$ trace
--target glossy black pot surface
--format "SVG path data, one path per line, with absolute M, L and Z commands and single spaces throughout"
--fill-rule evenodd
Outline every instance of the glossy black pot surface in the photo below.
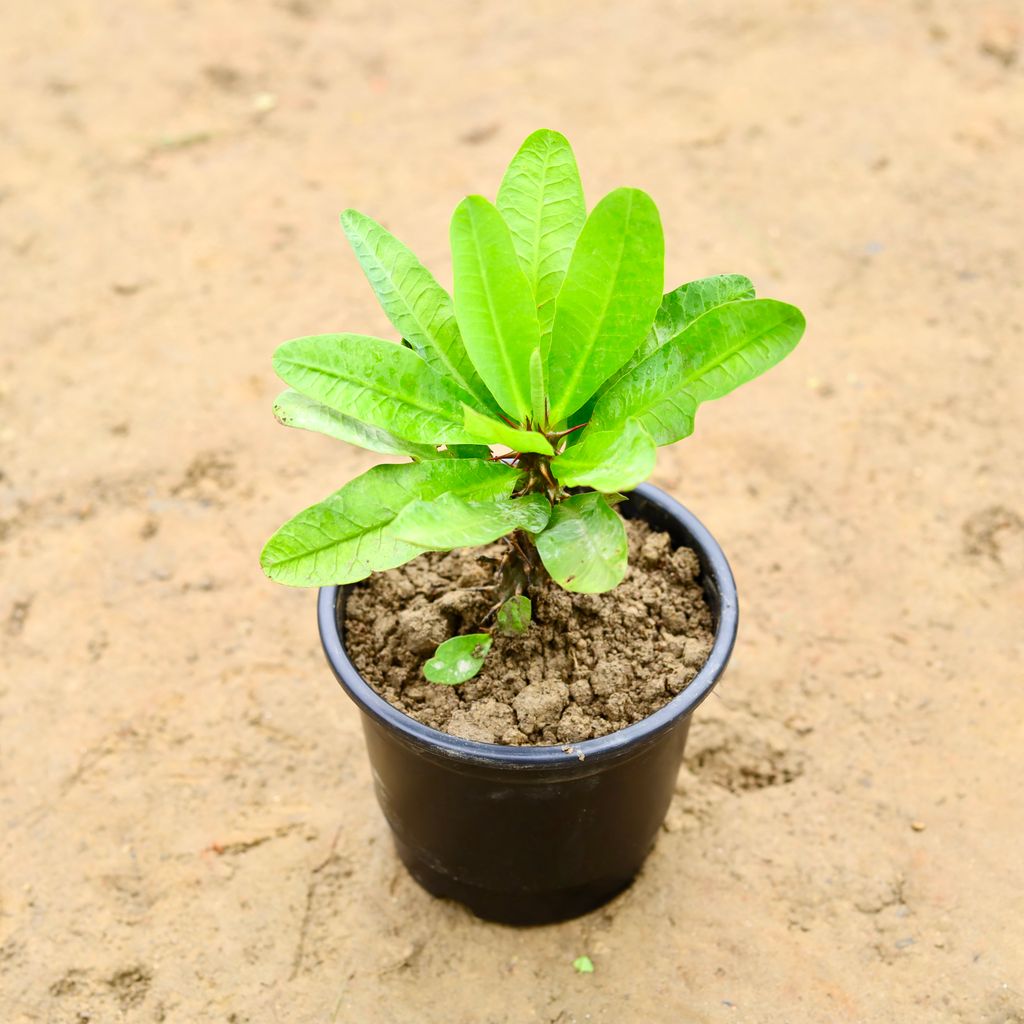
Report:
M 702 568 L 702 585 L 715 622 L 715 640 L 708 660 L 695 679 L 663 708 L 639 722 L 613 733 L 570 746 L 504 746 L 459 739 L 418 723 L 388 703 L 359 675 L 344 647 L 345 587 L 322 587 L 318 603 L 319 628 L 326 655 L 339 682 L 360 709 L 379 802 L 393 833 L 398 853 L 413 877 L 432 894 L 459 900 L 481 917 L 513 924 L 537 924 L 565 919 L 592 910 L 630 884 L 650 850 L 671 800 L 692 713 L 722 676 L 735 641 L 738 613 L 736 587 L 726 559 L 712 536 L 688 510 L 653 485 L 640 485 L 619 508 L 625 516 L 641 518 L 697 552 Z

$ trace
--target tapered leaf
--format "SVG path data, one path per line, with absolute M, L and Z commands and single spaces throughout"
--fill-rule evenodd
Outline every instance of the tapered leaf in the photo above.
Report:
M 524 595 L 514 595 L 503 603 L 496 615 L 496 620 L 499 630 L 503 633 L 509 635 L 520 635 L 527 632 L 532 618 L 532 601 Z
M 434 656 L 425 662 L 423 668 L 424 676 L 431 682 L 447 685 L 456 685 L 475 677 L 481 669 L 493 642 L 491 636 L 487 632 L 453 637 L 439 645 Z
M 742 275 L 717 275 L 686 283 L 664 295 L 655 318 L 654 331 L 660 345 L 670 340 L 680 333 L 694 321 L 711 309 L 729 302 L 755 298 L 755 288 L 750 279 Z
M 477 440 L 506 446 L 513 451 L 528 452 L 553 455 L 554 451 L 550 443 L 544 435 L 536 431 L 530 431 L 510 426 L 499 420 L 481 415 L 468 406 L 463 406 L 465 429 Z
M 516 253 L 535 295 L 543 349 L 547 353 L 556 298 L 570 260 L 574 244 L 586 219 L 584 196 L 574 155 L 565 137 L 557 132 L 545 129 L 534 132 L 527 138 L 508 167 L 498 192 L 496 205 L 510 229 Z
M 384 430 L 402 439 L 429 444 L 470 442 L 476 439 L 468 434 L 463 424 L 463 394 L 458 387 L 433 372 L 413 350 L 376 338 L 351 334 L 308 336 L 284 343 L 274 352 L 273 367 L 283 380 L 301 393 L 346 415 Z
M 406 506 L 395 520 L 393 530 L 395 537 L 425 549 L 442 550 L 485 545 L 519 528 L 537 534 L 547 525 L 552 506 L 542 494 L 532 494 L 517 498 L 485 501 L 469 500 L 450 492 L 432 501 L 415 501 Z
M 724 396 L 734 388 L 764 372 L 787 355 L 795 347 L 805 328 L 804 316 L 795 307 L 775 300 L 753 299 L 724 304 L 708 311 L 623 377 L 602 396 L 595 407 L 591 422 L 595 430 L 609 430 L 631 418 L 637 418 L 659 445 L 669 444 L 688 436 L 693 430 L 695 412 L 700 403 Z
M 605 391 L 619 378 L 654 352 L 659 347 L 679 334 L 695 320 L 711 309 L 726 303 L 755 297 L 755 290 L 751 281 L 743 275 L 717 275 L 684 284 L 664 295 L 651 328 L 633 355 L 621 369 L 601 387 L 600 392 Z
M 583 431 L 580 442 L 552 461 L 551 468 L 558 480 L 566 486 L 586 486 L 602 492 L 629 491 L 649 476 L 655 465 L 656 446 L 650 435 L 635 419 L 628 419 L 622 426 L 603 431 L 589 428 Z
M 439 376 L 450 378 L 484 409 L 495 409 L 495 404 L 476 372 L 461 339 L 451 298 L 411 251 L 378 223 L 357 211 L 350 209 L 341 214 L 343 229 L 385 313 L 403 338 Z
M 535 543 L 545 567 L 554 580 L 567 590 L 575 592 L 596 593 L 613 589 L 623 579 L 627 568 L 628 544 L 623 522 L 600 494 L 590 492 L 574 495 L 554 507 L 547 528 L 537 536 Z
M 435 499 L 448 492 L 472 500 L 500 499 L 510 495 L 520 472 L 499 461 L 441 459 L 426 462 L 376 466 L 358 477 L 325 500 L 303 511 L 283 525 L 265 545 L 260 562 L 266 574 L 276 581 L 294 586 L 315 586 L 347 583 L 366 578 L 370 573 L 398 566 L 422 552 L 423 548 L 398 539 L 390 528 L 397 515 L 413 501 Z
M 519 422 L 525 423 L 531 415 L 530 356 L 540 345 L 540 334 L 536 307 L 531 286 L 519 264 L 508 227 L 495 207 L 481 196 L 469 196 L 457 207 L 451 223 L 455 310 L 464 344 L 477 371 L 504 411 Z
M 551 423 L 557 423 L 584 404 L 604 380 L 625 363 L 643 339 L 653 321 L 662 297 L 664 246 L 660 217 L 651 197 L 636 189 L 617 189 L 604 198 L 590 214 L 579 237 L 556 303 L 547 375 Z
M 369 450 L 385 454 L 406 455 L 419 459 L 431 459 L 440 457 L 437 449 L 431 446 L 402 440 L 386 431 L 362 422 L 328 407 L 293 390 L 286 390 L 277 399 L 273 407 L 274 416 L 284 425 L 322 433 Z

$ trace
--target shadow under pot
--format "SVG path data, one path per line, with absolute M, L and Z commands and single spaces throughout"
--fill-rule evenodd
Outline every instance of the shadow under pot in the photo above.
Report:
M 360 709 L 378 801 L 391 828 L 398 854 L 413 877 L 432 894 L 460 901 L 482 918 L 510 924 L 539 924 L 567 919 L 598 907 L 630 884 L 652 847 L 671 801 L 692 714 L 722 676 L 735 642 L 738 613 L 735 581 L 719 545 L 692 513 L 655 486 L 641 484 L 618 509 L 669 534 L 674 545 L 692 547 L 700 560 L 702 585 L 716 630 L 708 661 L 687 687 L 659 710 L 626 728 L 570 746 L 505 746 L 460 739 L 418 723 L 383 699 L 356 670 L 345 649 L 345 607 L 349 587 L 323 587 L 318 600 L 319 629 L 326 656 L 339 682 Z

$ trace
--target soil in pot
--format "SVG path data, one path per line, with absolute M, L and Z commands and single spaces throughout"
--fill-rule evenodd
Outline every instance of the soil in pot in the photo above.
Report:
M 710 652 L 714 637 L 713 621 L 699 581 L 700 566 L 692 549 L 672 546 L 669 534 L 656 531 L 640 520 L 625 520 L 630 549 L 627 578 L 615 590 L 599 595 L 570 594 L 551 582 L 533 595 L 533 624 L 524 636 L 497 635 L 479 676 L 458 686 L 436 685 L 423 678 L 422 667 L 439 643 L 453 635 L 478 631 L 493 600 L 487 589 L 504 546 L 425 554 L 401 567 L 375 576 L 351 589 L 346 612 L 346 645 L 357 670 L 387 701 L 421 723 L 466 739 L 511 745 L 572 744 L 628 726 L 662 707 L 694 678 Z

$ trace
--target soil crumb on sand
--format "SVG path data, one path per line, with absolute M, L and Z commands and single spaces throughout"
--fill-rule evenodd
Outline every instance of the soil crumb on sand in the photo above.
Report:
M 533 595 L 533 621 L 525 636 L 505 636 L 495 632 L 494 644 L 478 677 L 457 686 L 436 685 L 425 680 L 421 668 L 442 640 L 494 624 L 485 618 L 494 600 L 486 588 L 493 578 L 503 545 L 425 554 L 401 567 L 375 576 L 353 588 L 345 611 L 346 646 L 358 670 L 384 698 L 419 722 L 462 738 L 511 745 L 567 744 L 600 736 L 641 720 L 663 706 L 697 675 L 713 644 L 713 621 L 699 581 L 700 566 L 696 554 L 687 547 L 672 548 L 669 536 L 639 521 L 625 520 L 631 555 L 624 583 L 606 594 L 571 594 L 550 582 Z

